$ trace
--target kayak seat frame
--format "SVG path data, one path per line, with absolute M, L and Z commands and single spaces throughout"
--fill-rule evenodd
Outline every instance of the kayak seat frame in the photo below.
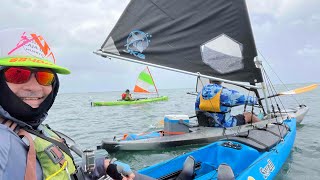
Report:
M 263 128 L 258 128 L 249 130 L 246 132 L 241 133 L 236 136 L 227 138 L 222 140 L 231 141 L 233 141 L 241 143 L 251 147 L 258 150 L 260 152 L 264 152 L 269 151 L 274 147 L 281 141 L 282 141 L 285 136 L 288 132 L 289 130 L 288 126 L 287 126 L 283 124 L 270 124 Z

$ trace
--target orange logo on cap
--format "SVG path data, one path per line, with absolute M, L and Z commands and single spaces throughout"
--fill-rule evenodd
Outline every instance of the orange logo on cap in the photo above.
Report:
M 19 57 L 17 58 L 12 58 L 8 61 L 11 62 L 22 62 L 29 61 L 37 63 L 44 64 L 53 65 L 53 64 L 37 58 L 31 58 L 23 57 Z
M 55 64 L 56 61 L 54 56 L 50 49 L 50 48 L 47 43 L 43 38 L 42 36 L 34 34 L 30 34 L 30 37 L 27 36 L 25 31 L 21 36 L 21 38 L 20 40 L 14 49 L 13 49 L 7 54 L 9 55 L 18 49 L 22 47 L 24 47 L 24 50 L 28 53 L 34 56 L 36 55 L 44 57 L 49 57 L 51 56 Z

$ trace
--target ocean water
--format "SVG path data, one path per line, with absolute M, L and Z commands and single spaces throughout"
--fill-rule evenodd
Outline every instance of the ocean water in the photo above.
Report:
M 89 106 L 91 101 L 110 101 L 118 99 L 122 92 L 87 93 L 69 94 L 59 94 L 53 106 L 45 123 L 47 123 L 54 129 L 62 132 L 73 138 L 82 149 L 95 149 L 97 145 L 101 145 L 101 140 L 106 138 L 111 139 L 115 136 L 120 137 L 127 133 L 138 133 L 153 130 L 165 115 L 176 114 L 194 115 L 194 106 L 195 96 L 185 94 L 194 90 L 192 89 L 175 89 L 173 90 L 160 90 L 160 94 L 169 96 L 169 100 L 165 101 L 135 105 L 117 106 L 93 107 Z M 320 175 L 320 137 L 319 133 L 320 123 L 319 111 L 320 107 L 320 87 L 312 91 L 291 97 L 286 95 L 282 97 L 282 103 L 288 107 L 295 107 L 298 105 L 297 101 L 308 106 L 310 110 L 301 124 L 297 126 L 297 134 L 294 146 L 289 157 L 276 178 L 277 179 L 319 179 Z M 191 147 L 177 148 L 167 150 L 157 151 L 127 152 L 120 152 L 112 155 L 124 162 L 130 164 L 132 168 L 136 170 L 169 159 L 197 148 L 198 147 L 192 146 Z M 306 84 L 291 84 L 286 86 L 291 89 L 308 85 Z M 100 156 L 108 155 L 105 150 L 98 150 L 95 155 Z M 243 111 L 243 107 L 239 107 L 232 112 L 234 113 Z M 286 90 L 282 87 L 278 87 L 279 92 Z

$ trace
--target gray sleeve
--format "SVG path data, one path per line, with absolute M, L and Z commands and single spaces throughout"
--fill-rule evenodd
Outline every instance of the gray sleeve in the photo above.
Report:
M 0 127 L 0 160 L 0 180 L 4 179 L 4 175 L 8 160 L 10 147 L 10 139 L 9 135 L 11 134 L 6 133 L 5 129 L 2 127 Z
M 0 180 L 15 179 L 24 179 L 26 164 L 27 150 L 26 146 L 22 141 L 15 133 L 5 126 L 0 124 Z M 38 180 L 42 180 L 43 179 L 43 175 L 41 167 L 39 162 L 37 160 L 36 166 L 37 178 Z

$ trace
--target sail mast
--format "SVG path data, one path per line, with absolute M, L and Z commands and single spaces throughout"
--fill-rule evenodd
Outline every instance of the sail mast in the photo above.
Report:
M 154 85 L 157 95 L 159 98 L 159 94 L 154 80 L 153 79 L 152 75 L 147 65 L 147 69 L 150 75 Z
M 201 77 L 197 77 L 196 88 L 196 92 L 198 92 L 198 85 L 200 78 Z
M 261 83 L 262 90 L 265 98 L 265 102 L 267 111 L 267 114 L 270 114 L 271 110 L 270 112 L 269 102 L 269 99 L 267 98 L 266 85 L 264 81 L 264 79 Z M 259 60 L 257 55 L 256 59 L 255 64 L 256 62 L 256 65 L 260 70 L 262 74 L 262 61 Z
M 250 85 L 242 83 L 224 79 L 201 74 L 199 73 L 195 73 L 178 69 L 168 67 L 150 63 L 133 59 L 116 55 L 110 53 L 106 53 L 101 50 L 97 50 L 97 51 L 92 52 L 103 57 L 106 57 L 119 59 L 127 61 L 145 65 L 155 67 L 172 71 L 190 75 L 202 77 L 227 83 L 240 86 L 245 87 L 256 89 L 261 89 L 261 87 Z

